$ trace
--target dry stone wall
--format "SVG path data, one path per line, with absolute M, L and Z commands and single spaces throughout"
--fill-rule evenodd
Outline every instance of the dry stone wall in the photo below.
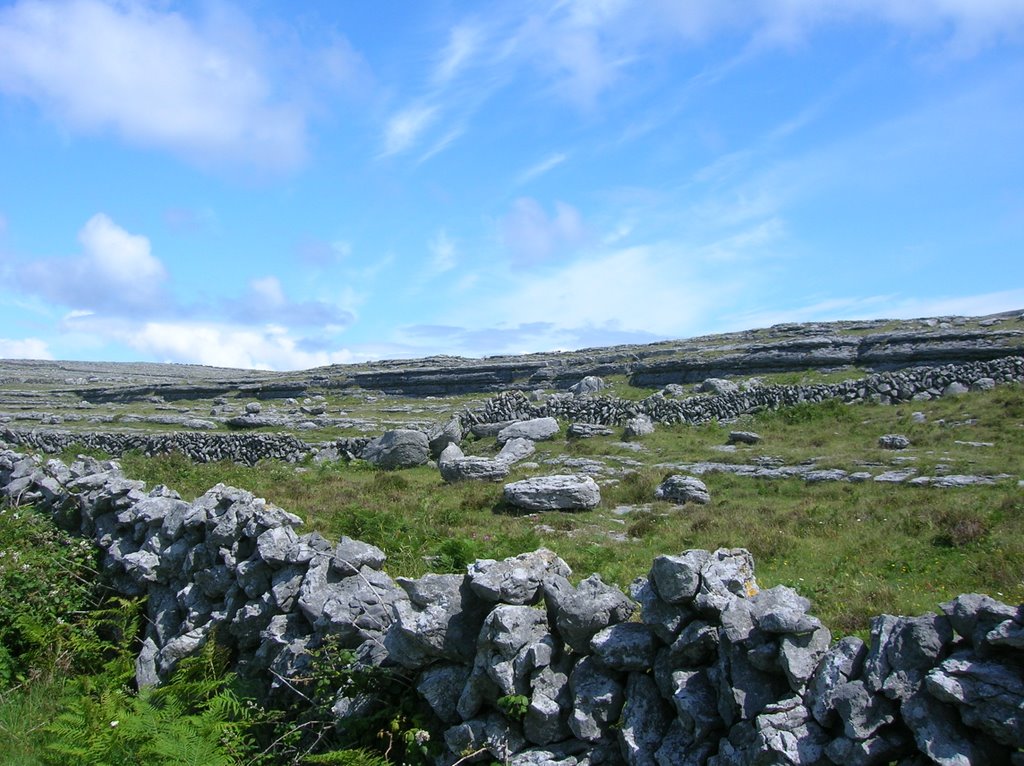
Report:
M 836 641 L 798 593 L 783 586 L 760 590 L 749 552 L 739 549 L 660 555 L 625 594 L 594 575 L 572 585 L 568 566 L 550 551 L 540 550 L 502 561 L 479 560 L 463 574 L 430 574 L 415 580 L 391 577 L 383 570 L 385 553 L 372 545 L 344 537 L 337 543 L 298 530 L 301 519 L 244 491 L 219 484 L 191 504 L 163 485 L 149 490 L 124 476 L 115 463 L 83 458 L 69 465 L 0 448 L 0 494 L 13 503 L 29 503 L 96 542 L 102 552 L 104 573 L 124 594 L 146 596 L 149 620 L 136 667 L 139 685 L 157 683 L 214 635 L 232 646 L 241 672 L 263 679 L 269 691 L 286 694 L 287 679 L 309 670 L 309 650 L 332 635 L 363 664 L 404 668 L 434 724 L 431 739 L 441 747 L 440 764 L 496 760 L 516 766 L 616 764 L 674 766 L 921 764 L 1024 764 L 1024 610 L 981 595 L 963 595 L 942 606 L 941 613 L 912 617 L 883 615 L 873 620 L 868 643 L 852 636 Z M 334 709 L 338 716 L 358 715 L 363 700 L 341 698 Z
M 874 401 L 886 404 L 938 398 L 947 393 L 1013 382 L 1024 382 L 1024 357 L 1014 356 L 991 361 L 919 368 L 873 374 L 864 378 L 832 384 L 755 386 L 727 393 L 675 399 L 658 394 L 636 402 L 609 396 L 585 396 L 557 395 L 535 404 L 519 391 L 501 393 L 488 401 L 482 409 L 463 414 L 463 427 L 468 430 L 478 423 L 552 417 L 573 422 L 607 425 L 620 425 L 642 414 L 662 424 L 684 423 L 695 424 L 715 419 L 730 420 L 742 414 L 806 403 L 837 399 L 847 403 Z
M 746 413 L 832 399 L 845 402 L 876 401 L 887 404 L 940 397 L 946 393 L 1014 382 L 1024 382 L 1024 357 L 1006 357 L 998 360 L 881 373 L 840 383 L 799 386 L 758 386 L 715 394 L 676 399 L 658 395 L 636 401 L 607 396 L 556 394 L 536 404 L 519 390 L 498 394 L 477 410 L 461 412 L 457 417 L 461 432 L 483 433 L 483 424 L 550 418 L 583 424 L 621 425 L 642 415 L 662 424 L 705 422 L 714 419 L 729 420 Z M 195 462 L 227 460 L 252 466 L 263 458 L 299 462 L 318 450 L 331 449 L 341 458 L 361 457 L 370 437 L 347 437 L 324 443 L 307 442 L 287 433 L 213 433 L 198 431 L 152 433 L 3 427 L 0 438 L 12 445 L 53 454 L 78 446 L 101 451 L 116 457 L 136 449 L 148 456 L 178 451 Z

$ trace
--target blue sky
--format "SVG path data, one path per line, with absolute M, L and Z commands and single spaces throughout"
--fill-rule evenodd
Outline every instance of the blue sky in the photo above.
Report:
M 439 354 L 476 356 L 650 341 L 794 321 L 987 313 L 1024 308 L 1024 4 L 1019 0 L 599 0 L 587 2 L 176 2 L 160 0 L 16 0 L 0 6 L 0 357 L 191 362 L 223 366 L 301 369 L 330 363 Z

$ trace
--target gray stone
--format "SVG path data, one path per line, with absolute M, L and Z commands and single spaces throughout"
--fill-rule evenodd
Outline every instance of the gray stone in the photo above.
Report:
M 499 481 L 508 475 L 510 468 L 508 463 L 484 457 L 470 456 L 465 456 L 461 448 L 455 444 L 449 444 L 443 451 L 438 461 L 438 466 L 442 479 L 447 483 L 454 483 L 477 480 L 486 481 Z
M 965 725 L 984 732 L 997 742 L 1012 748 L 1024 748 L 1024 678 L 1019 664 L 1004 663 L 993 660 L 981 660 L 964 651 L 948 658 L 926 675 L 925 686 L 936 699 L 956 706 Z
M 806 696 L 810 703 L 810 709 L 816 721 L 827 728 L 835 722 L 835 692 L 842 685 L 860 675 L 867 649 L 863 641 L 856 637 L 847 637 L 840 640 L 822 656 L 809 683 Z
M 488 559 L 478 560 L 468 567 L 468 576 L 471 589 L 484 601 L 511 604 L 534 604 L 540 599 L 542 585 L 545 579 L 554 575 L 567 577 L 572 573 L 567 564 L 550 550 L 543 549 L 498 561 Z
M 739 385 L 729 380 L 718 378 L 707 378 L 700 383 L 697 387 L 697 391 L 704 393 L 710 393 L 720 395 L 731 395 L 739 392 Z
M 687 742 L 699 742 L 712 738 L 713 733 L 725 727 L 718 713 L 716 698 L 717 692 L 712 683 L 707 668 L 698 670 L 679 670 L 672 673 L 671 698 Z
M 996 381 L 990 377 L 982 377 L 973 381 L 970 386 L 970 390 L 975 392 L 992 390 L 996 386 Z
M 594 394 L 603 390 L 606 386 L 605 382 L 601 377 L 595 376 L 586 376 L 574 385 L 570 386 L 569 391 L 575 396 L 585 396 Z
M 810 633 L 784 635 L 779 642 L 779 663 L 786 675 L 792 690 L 798 693 L 802 693 L 813 674 L 821 658 L 828 649 L 831 641 L 831 632 L 824 626 Z
M 384 552 L 376 546 L 343 535 L 335 548 L 332 565 L 337 572 L 343 576 L 355 574 L 365 567 L 377 570 L 381 569 L 386 559 Z
M 567 430 L 567 438 L 574 439 L 592 438 L 598 436 L 608 436 L 613 434 L 613 430 L 610 427 L 598 424 L 584 423 L 572 423 Z
M 636 607 L 618 588 L 603 583 L 599 575 L 594 574 L 580 582 L 576 589 L 563 577 L 554 576 L 544 581 L 544 594 L 550 615 L 549 621 L 557 630 L 563 640 L 577 653 L 584 654 L 590 652 L 590 640 L 599 631 L 613 624 L 629 620 Z
M 428 446 L 430 457 L 436 460 L 451 443 L 457 445 L 461 443 L 463 434 L 460 420 L 456 417 L 452 417 L 445 424 L 438 426 L 431 430 L 428 436 Z
M 552 664 L 535 671 L 532 682 L 532 689 L 529 706 L 523 721 L 523 731 L 528 740 L 539 745 L 546 745 L 566 739 L 571 733 L 568 727 L 568 712 L 573 704 L 568 681 L 572 666 L 571 658 L 562 657 Z
M 533 454 L 536 450 L 535 441 L 525 438 L 518 437 L 507 440 L 494 459 L 497 462 L 508 466 L 521 461 Z
M 606 666 L 614 670 L 625 671 L 647 671 L 653 664 L 658 645 L 657 639 L 650 627 L 641 623 L 624 622 L 612 625 L 599 631 L 590 641 L 590 647 L 596 657 Z
M 899 728 L 889 728 L 878 732 L 869 739 L 860 741 L 841 736 L 832 741 L 825 749 L 825 753 L 832 763 L 848 766 L 874 766 L 896 762 L 900 757 L 916 751 L 913 740 L 908 733 Z M 906 762 L 900 761 L 901 766 Z
M 677 556 L 665 555 L 658 556 L 653 561 L 649 576 L 659 596 L 670 604 L 690 603 L 696 595 L 700 585 L 700 572 L 711 555 L 708 551 L 695 549 Z
M 396 581 L 406 591 L 410 601 L 395 601 L 396 621 L 385 640 L 393 659 L 406 668 L 416 669 L 438 659 L 470 664 L 475 656 L 477 639 L 489 606 L 473 592 L 465 576 L 429 574 L 417 580 L 400 578 Z
M 954 630 L 978 649 L 987 644 L 987 634 L 1005 621 L 1019 619 L 1024 620 L 1024 609 L 1008 606 L 984 594 L 961 594 L 954 599 L 939 606 L 949 619 Z
M 505 502 L 515 507 L 530 511 L 559 510 L 589 510 L 594 508 L 600 503 L 600 490 L 596 482 L 589 476 L 563 475 L 553 475 L 525 479 L 505 485 L 503 494 Z
M 760 435 L 754 432 L 746 431 L 731 431 L 728 436 L 728 444 L 742 444 L 753 445 L 759 443 L 762 438 Z
M 696 620 L 685 627 L 669 649 L 674 662 L 684 667 L 695 667 L 707 664 L 713 660 L 718 654 L 719 637 L 718 629 L 710 623 L 700 620 Z
M 904 435 L 896 434 L 887 434 L 879 437 L 878 442 L 879 447 L 890 450 L 902 450 L 908 448 L 911 444 L 910 439 Z
M 501 763 L 508 762 L 512 756 L 526 746 L 526 741 L 514 726 L 497 713 L 492 713 L 483 718 L 470 721 L 457 725 L 445 731 L 444 738 L 449 751 L 458 754 L 477 754 L 469 761 L 488 760 L 487 755 Z
M 653 434 L 655 430 L 654 424 L 650 417 L 646 415 L 641 414 L 628 419 L 625 424 L 624 435 L 625 439 L 639 438 Z
M 834 705 L 843 726 L 844 735 L 851 740 L 865 740 L 872 736 L 880 728 L 895 721 L 896 708 L 893 702 L 881 695 L 871 693 L 861 680 L 853 680 L 843 684 L 836 688 L 833 695 Z
M 917 690 L 923 681 L 924 674 L 938 664 L 952 640 L 953 634 L 948 618 L 929 613 L 918 617 L 897 617 L 882 615 L 872 620 L 870 650 L 865 660 L 863 681 L 870 691 L 883 693 L 891 699 L 905 699 Z
M 672 475 L 665 479 L 655 490 L 655 498 L 681 504 L 689 502 L 700 504 L 706 504 L 710 502 L 710 495 L 705 484 L 700 480 L 694 477 L 679 475 Z
M 686 604 L 671 604 L 660 598 L 653 585 L 647 577 L 640 577 L 632 582 L 629 589 L 631 598 L 641 606 L 641 621 L 652 629 L 657 637 L 666 644 L 672 644 L 676 639 L 681 629 L 695 618 L 695 614 Z
M 380 468 L 389 470 L 413 467 L 425 464 L 429 458 L 429 444 L 426 434 L 419 431 L 408 429 L 396 429 L 388 432 L 368 443 L 361 453 L 363 459 Z
M 649 676 L 639 673 L 631 673 L 627 679 L 625 695 L 626 701 L 619 719 L 618 736 L 622 754 L 629 766 L 656 766 L 656 753 L 660 746 L 671 719 L 654 682 Z
M 514 422 L 497 433 L 497 442 L 502 445 L 512 439 L 524 438 L 534 442 L 552 439 L 560 431 L 557 421 L 551 417 L 544 417 L 530 420 Z
M 815 631 L 823 627 L 819 619 L 805 613 L 811 603 L 791 588 L 780 585 L 760 592 L 751 597 L 752 616 L 760 629 L 770 633 L 783 634 L 803 634 Z
M 979 764 L 999 764 L 1007 762 L 1009 755 L 1005 748 L 986 738 L 974 736 L 962 723 L 955 708 L 941 702 L 921 689 L 909 695 L 902 703 L 900 711 L 903 720 L 911 731 L 918 747 L 932 762 L 944 766 L 975 766 Z
M 420 673 L 416 688 L 420 695 L 427 701 L 435 715 L 445 724 L 451 725 L 459 722 L 457 705 L 461 691 L 467 681 L 470 669 L 462 665 L 441 663 L 429 666 Z
M 289 563 L 294 563 L 295 556 L 299 545 L 298 535 L 290 526 L 272 528 L 262 533 L 257 539 L 257 549 L 259 557 L 272 567 L 279 567 Z
M 593 658 L 588 656 L 577 662 L 569 678 L 570 691 L 572 695 L 573 705 L 569 720 L 569 728 L 576 737 L 587 742 L 597 742 L 607 737 L 610 732 L 610 726 L 618 720 L 625 698 L 624 691 L 615 673 L 605 668 Z
M 708 614 L 715 614 L 720 612 L 736 597 L 750 598 L 759 592 L 754 573 L 754 563 L 751 554 L 745 549 L 718 549 L 709 556 L 701 568 L 701 583 L 695 598 L 695 604 L 699 610 Z
M 967 386 L 959 382 L 955 381 L 950 383 L 943 389 L 942 394 L 943 397 L 955 396 L 967 393 L 969 389 Z

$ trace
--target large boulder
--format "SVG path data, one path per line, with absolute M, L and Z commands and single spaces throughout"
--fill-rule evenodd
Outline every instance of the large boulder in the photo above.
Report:
M 363 449 L 361 457 L 375 466 L 386 469 L 408 468 L 425 464 L 429 457 L 429 443 L 426 434 L 419 431 L 408 429 L 397 429 L 388 432 L 368 443 Z
M 601 377 L 595 376 L 586 376 L 578 382 L 570 387 L 568 390 L 576 396 L 583 396 L 598 393 L 606 387 L 606 383 Z
M 552 416 L 515 422 L 507 426 L 497 433 L 497 440 L 501 445 L 513 439 L 522 438 L 532 441 L 541 441 L 553 438 L 559 431 L 558 423 Z
M 653 422 L 648 415 L 640 414 L 626 421 L 624 432 L 624 438 L 629 439 L 643 437 L 654 433 L 655 429 Z
M 554 475 L 529 478 L 504 485 L 504 500 L 511 505 L 528 511 L 560 510 L 591 510 L 600 503 L 600 488 L 590 476 L 564 475 Z

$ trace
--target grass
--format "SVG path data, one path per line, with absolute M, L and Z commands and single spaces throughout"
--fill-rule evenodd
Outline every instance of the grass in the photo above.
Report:
M 662 428 L 642 442 L 646 451 L 637 454 L 618 445 L 618 435 L 571 443 L 558 441 L 539 443 L 536 462 L 567 453 L 616 465 L 615 458 L 641 459 L 642 468 L 603 482 L 603 504 L 586 513 L 512 514 L 501 503 L 501 484 L 445 485 L 430 467 L 385 474 L 361 463 L 304 467 L 268 462 L 251 469 L 230 464 L 197 465 L 179 456 L 148 458 L 130 454 L 122 462 L 128 476 L 170 485 L 190 499 L 221 480 L 246 489 L 306 518 L 306 528 L 329 536 L 350 535 L 383 547 L 389 556 L 389 574 L 415 577 L 429 571 L 459 571 L 473 558 L 502 558 L 544 545 L 562 556 L 580 578 L 594 572 L 623 587 L 648 569 L 653 556 L 695 548 L 746 547 L 754 554 L 761 586 L 788 584 L 813 600 L 815 612 L 837 633 L 865 632 L 870 617 L 882 612 L 913 614 L 932 609 L 961 592 L 985 592 L 1010 603 L 1024 602 L 1024 491 L 1016 483 L 1024 473 L 1024 390 L 1003 386 L 993 391 L 898 407 L 826 403 L 761 414 L 738 423 Z M 875 483 L 808 484 L 799 479 L 767 481 L 721 473 L 704 476 L 713 500 L 709 506 L 677 506 L 653 500 L 653 488 L 674 469 L 657 465 L 698 461 L 747 462 L 771 455 L 791 465 L 817 457 L 820 465 L 856 470 L 867 463 L 875 473 L 908 463 L 927 475 L 943 465 L 948 473 L 1011 474 L 995 485 L 948 490 Z M 760 444 L 730 452 L 715 451 L 737 427 L 754 429 L 764 437 Z M 914 444 L 898 454 L 876 447 L 879 434 L 905 432 Z M 542 465 L 534 469 L 517 468 L 510 478 L 565 471 Z M 494 442 L 485 438 L 467 447 L 477 454 L 492 454 Z M 998 448 L 971 447 L 956 441 L 992 441 Z M 912 423 L 912 411 L 925 412 L 925 423 Z

